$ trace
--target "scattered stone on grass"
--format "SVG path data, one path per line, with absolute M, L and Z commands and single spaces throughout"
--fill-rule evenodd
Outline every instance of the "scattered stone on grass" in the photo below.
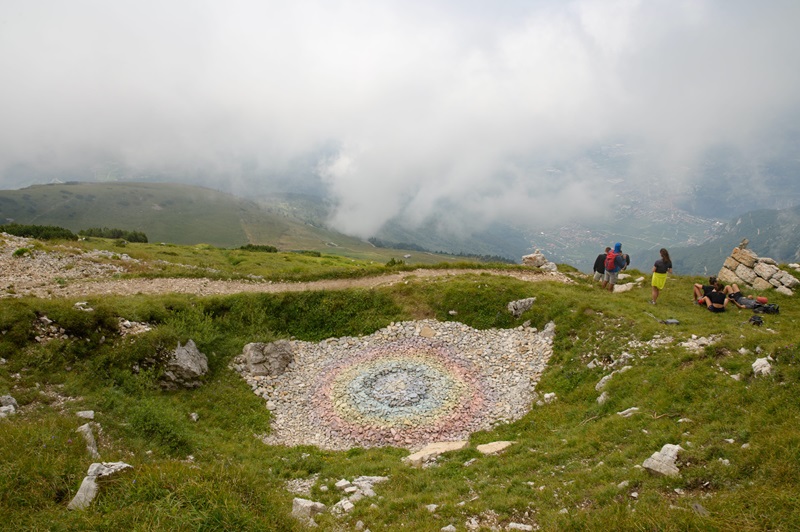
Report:
M 708 337 L 697 337 L 696 335 L 692 335 L 690 339 L 685 342 L 680 343 L 679 345 L 690 351 L 699 352 L 707 346 L 712 345 L 721 339 L 719 335 L 712 335 Z
M 86 443 L 86 448 L 89 453 L 93 459 L 99 459 L 100 457 L 95 439 L 93 433 L 91 423 L 87 423 L 81 426 L 75 431 L 82 435 Z

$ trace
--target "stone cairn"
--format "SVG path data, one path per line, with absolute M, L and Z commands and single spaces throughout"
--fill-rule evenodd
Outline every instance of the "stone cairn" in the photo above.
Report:
M 747 287 L 761 291 L 773 288 L 785 295 L 793 296 L 793 291 L 800 283 L 793 275 L 780 269 L 775 260 L 765 257 L 760 257 L 752 251 L 741 245 L 734 248 L 731 254 L 725 261 L 717 277 L 719 281 L 725 284 L 737 284 L 741 287 Z
M 523 265 L 538 268 L 544 271 L 554 272 L 557 271 L 557 265 L 547 259 L 541 251 L 538 249 L 532 254 L 526 255 L 522 257 L 522 261 Z

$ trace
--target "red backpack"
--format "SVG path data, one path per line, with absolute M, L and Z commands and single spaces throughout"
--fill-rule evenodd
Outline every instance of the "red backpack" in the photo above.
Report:
M 606 256 L 604 267 L 606 271 L 612 271 L 616 269 L 615 260 L 618 254 L 613 251 L 609 251 Z

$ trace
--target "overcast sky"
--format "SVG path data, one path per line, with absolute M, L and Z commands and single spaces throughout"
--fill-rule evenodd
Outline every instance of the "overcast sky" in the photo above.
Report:
M 794 0 L 490 1 L 464 0 L 265 1 L 227 0 L 0 0 L 0 187 L 21 186 L 20 173 L 97 177 L 96 170 L 113 161 L 132 171 L 205 175 L 206 183 L 243 193 L 242 161 L 251 175 L 275 176 L 298 160 L 305 160 L 340 205 L 334 221 L 341 230 L 368 236 L 395 214 L 415 221 L 443 209 L 459 210 L 479 224 L 510 213 L 525 218 L 598 215 L 614 195 L 608 170 L 599 170 L 584 154 L 601 146 L 620 144 L 632 154 L 623 179 L 666 179 L 672 186 L 693 178 L 690 169 L 707 149 L 725 144 L 752 156 L 794 126 L 800 114 L 800 2 Z

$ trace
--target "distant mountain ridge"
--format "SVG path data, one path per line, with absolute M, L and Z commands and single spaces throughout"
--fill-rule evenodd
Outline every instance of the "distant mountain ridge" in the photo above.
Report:
M 720 228 L 713 237 L 697 246 L 676 248 L 670 250 L 675 270 L 683 274 L 711 275 L 717 273 L 725 259 L 736 246 L 745 238 L 749 240 L 748 247 L 760 256 L 772 258 L 779 262 L 800 262 L 800 205 L 789 209 L 775 210 L 764 209 L 751 211 L 738 216 Z

